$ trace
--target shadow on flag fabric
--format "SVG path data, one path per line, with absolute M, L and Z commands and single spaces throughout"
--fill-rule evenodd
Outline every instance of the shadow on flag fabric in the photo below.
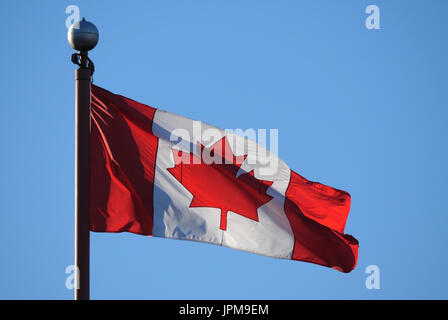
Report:
M 350 208 L 350 195 L 346 192 L 315 182 L 309 181 L 292 170 L 276 155 L 252 140 L 214 127 L 207 124 L 151 107 L 112 93 L 92 84 L 90 155 L 90 230 L 97 232 L 127 232 L 158 237 L 205 242 L 277 258 L 305 261 L 333 268 L 343 272 L 350 272 L 356 265 L 358 250 L 358 241 L 353 237 L 343 233 Z

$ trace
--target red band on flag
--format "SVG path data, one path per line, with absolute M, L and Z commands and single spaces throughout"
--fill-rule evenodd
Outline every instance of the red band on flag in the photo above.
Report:
M 350 235 L 344 235 L 343 231 L 350 207 L 350 196 L 347 192 L 339 190 L 317 183 L 309 181 L 291 170 L 291 178 L 285 198 L 285 211 L 291 225 L 295 239 L 292 259 L 310 262 L 331 267 L 343 272 L 350 272 L 356 266 L 358 251 L 358 241 Z
M 153 195 L 155 166 L 158 140 L 152 133 L 152 125 L 155 109 L 118 95 L 113 94 L 92 84 L 91 122 L 90 153 L 90 223 L 91 231 L 106 232 L 119 232 L 126 231 L 151 236 L 153 227 Z

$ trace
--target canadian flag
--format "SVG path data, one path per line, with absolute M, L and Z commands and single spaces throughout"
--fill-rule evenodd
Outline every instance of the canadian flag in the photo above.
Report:
M 305 261 L 334 268 L 343 272 L 350 272 L 357 265 L 358 241 L 350 235 L 343 234 L 350 207 L 350 195 L 346 192 L 315 182 L 309 181 L 292 170 L 280 159 L 261 145 L 239 135 L 213 127 L 207 124 L 153 108 L 92 85 L 90 156 L 90 229 L 96 232 L 128 232 L 159 237 L 205 242 L 277 258 Z

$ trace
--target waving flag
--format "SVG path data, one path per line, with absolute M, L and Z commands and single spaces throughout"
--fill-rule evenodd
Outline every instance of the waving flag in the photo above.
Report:
M 292 170 L 280 159 L 261 145 L 241 136 L 221 130 L 207 124 L 144 105 L 122 96 L 113 94 L 92 84 L 90 156 L 90 230 L 98 232 L 128 232 L 159 237 L 205 242 L 278 258 L 305 261 L 334 268 L 343 272 L 350 272 L 357 265 L 358 241 L 350 235 L 343 234 L 350 207 L 350 195 L 346 192 L 315 182 L 309 181 Z

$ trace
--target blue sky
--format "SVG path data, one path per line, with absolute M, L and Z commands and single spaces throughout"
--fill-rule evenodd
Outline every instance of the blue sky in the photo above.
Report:
M 203 121 L 222 128 L 279 128 L 279 155 L 293 169 L 309 179 L 347 190 L 352 196 L 352 208 L 345 231 L 360 240 L 358 267 L 349 274 L 307 263 L 274 259 L 206 244 L 145 237 L 131 234 L 91 234 L 91 298 L 99 299 L 446 299 L 448 283 L 446 184 L 448 153 L 446 146 L 448 111 L 446 17 L 448 2 L 441 0 L 248 1 L 21 1 L 0 1 L 0 37 L 2 41 L 0 83 L 0 144 L 2 148 L 0 191 L 0 299 L 72 299 L 74 293 L 65 287 L 65 268 L 74 262 L 74 66 L 70 61 L 71 50 L 66 39 L 66 5 L 78 5 L 82 16 L 96 24 L 100 32 L 99 45 L 89 54 L 96 66 L 95 84 L 149 105 Z M 365 9 L 370 3 L 380 7 L 381 30 L 367 30 Z M 381 273 L 380 290 L 367 290 L 365 268 L 377 264 Z

